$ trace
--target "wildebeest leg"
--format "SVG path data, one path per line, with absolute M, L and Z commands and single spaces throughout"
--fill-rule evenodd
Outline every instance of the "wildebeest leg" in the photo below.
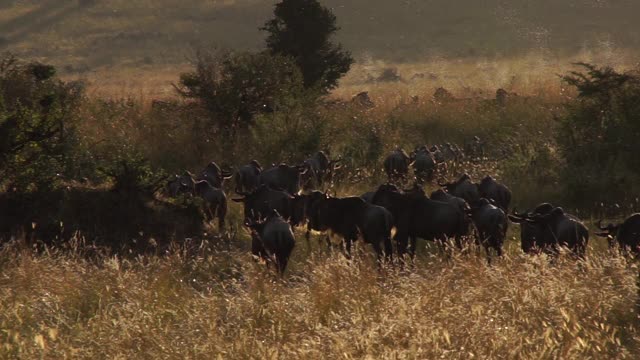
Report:
M 415 257 L 417 240 L 416 236 L 412 236 L 411 235 L 410 240 L 409 252 L 411 260 L 413 261 Z
M 286 257 L 287 256 L 276 256 L 276 264 L 278 271 L 279 275 L 283 275 L 285 271 L 287 266 L 288 260 Z
M 391 240 L 389 236 L 385 236 L 383 240 L 384 242 L 384 249 L 385 255 L 387 262 L 391 263 L 393 259 L 392 258 L 392 244 Z
M 224 232 L 225 226 L 225 221 L 226 213 L 227 209 L 226 204 L 219 204 L 216 211 L 218 218 L 219 232 Z
M 396 247 L 399 259 L 402 260 L 403 257 L 406 251 L 407 243 L 407 238 L 405 234 L 398 232 L 396 232 L 395 236 L 394 234 L 394 239 L 396 243 Z
M 382 253 L 382 249 L 380 245 L 380 242 L 376 241 L 374 241 L 370 243 L 372 244 L 372 245 L 376 254 L 378 266 L 381 266 L 382 264 L 383 258 Z M 365 242 L 369 242 L 367 241 L 365 240 Z
M 307 224 L 307 230 L 306 228 L 305 238 L 308 250 L 311 251 L 311 246 L 310 242 L 311 230 L 309 226 L 309 224 Z

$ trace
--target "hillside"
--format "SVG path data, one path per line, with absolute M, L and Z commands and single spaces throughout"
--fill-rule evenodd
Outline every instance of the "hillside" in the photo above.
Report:
M 260 49 L 264 35 L 257 29 L 270 17 L 274 1 L 243 0 L 207 1 L 183 0 L 126 1 L 120 0 L 78 0 L 70 1 L 43 0 L 39 1 L 4 1 L 0 8 L 0 51 L 11 51 L 23 57 L 38 58 L 56 64 L 68 75 L 105 78 L 112 82 L 121 77 L 121 88 L 140 86 L 154 89 L 156 83 L 168 83 L 185 65 L 192 50 L 199 46 L 213 46 L 236 49 Z M 394 64 L 456 59 L 487 59 L 491 60 L 519 57 L 533 53 L 546 58 L 563 58 L 587 52 L 612 53 L 640 48 L 640 24 L 633 18 L 640 10 L 640 3 L 629 0 L 616 1 L 588 0 L 539 1 L 467 0 L 452 2 L 444 0 L 403 1 L 325 0 L 325 4 L 332 7 L 342 28 L 337 38 L 363 63 L 378 60 Z

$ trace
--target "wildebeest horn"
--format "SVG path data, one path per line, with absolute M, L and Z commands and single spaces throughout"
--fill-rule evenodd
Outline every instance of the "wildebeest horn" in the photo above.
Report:
M 518 209 L 514 207 L 514 209 L 512 211 L 512 215 L 513 215 L 520 218 L 525 218 L 529 216 L 529 214 L 525 212 L 526 213 L 520 213 L 516 210 Z
M 608 233 L 594 233 L 594 235 L 601 237 L 606 238 L 610 236 L 610 233 L 606 232 Z

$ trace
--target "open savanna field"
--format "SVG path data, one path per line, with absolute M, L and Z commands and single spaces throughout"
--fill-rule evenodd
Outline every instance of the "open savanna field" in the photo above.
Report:
M 640 80 L 640 2 L 628 0 L 450 1 L 325 0 L 341 27 L 335 37 L 356 61 L 331 93 L 311 101 L 288 92 L 280 108 L 256 114 L 249 125 L 226 130 L 202 103 L 179 94 L 183 74 L 194 70 L 201 50 L 252 52 L 264 50 L 265 33 L 258 30 L 273 14 L 274 0 L 197 0 L 0 1 L 0 52 L 10 52 L 22 61 L 55 65 L 55 77 L 43 80 L 22 77 L 26 64 L 9 77 L 7 54 L 0 57 L 0 358 L 297 359 L 635 359 L 640 357 L 640 280 L 637 260 L 608 247 L 607 239 L 596 236 L 598 220 L 619 221 L 640 210 L 640 160 L 636 160 Z M 488 262 L 484 249 L 445 250 L 420 238 L 415 261 L 378 264 L 371 246 L 358 239 L 352 259 L 344 257 L 336 234 L 328 247 L 325 233 L 315 232 L 306 240 L 306 226 L 294 228 L 296 244 L 283 277 L 252 256 L 252 238 L 232 179 L 223 185 L 229 205 L 224 228 L 206 218 L 202 200 L 190 195 L 171 196 L 165 184 L 177 174 L 199 173 L 211 160 L 232 171 L 254 159 L 265 167 L 282 162 L 297 165 L 321 149 L 342 165 L 321 189 L 336 197 L 359 196 L 387 182 L 382 161 L 398 146 L 409 152 L 420 145 L 453 143 L 462 147 L 476 136 L 483 142 L 484 156 L 451 162 L 422 187 L 428 194 L 465 173 L 477 182 L 489 174 L 513 192 L 510 209 L 526 210 L 548 201 L 581 219 L 591 233 L 584 260 L 563 249 L 559 256 L 523 254 L 519 224 L 509 223 L 503 255 Z M 14 157 L 7 145 L 24 135 L 9 132 L 13 119 L 27 119 L 26 134 L 47 118 L 63 114 L 65 141 L 50 157 L 39 157 L 38 141 L 26 141 Z M 61 91 L 68 107 L 47 107 L 54 91 Z M 573 70 L 585 75 L 583 83 L 572 83 L 564 77 Z M 372 104 L 351 100 L 366 91 Z M 579 66 L 576 62 L 595 64 L 601 73 Z M 437 88 L 445 88 L 450 96 L 434 97 Z M 506 98 L 496 99 L 496 90 L 505 89 Z M 596 107 L 606 97 L 606 111 Z M 590 115 L 603 120 L 593 126 Z M 401 185 L 413 186 L 412 177 Z

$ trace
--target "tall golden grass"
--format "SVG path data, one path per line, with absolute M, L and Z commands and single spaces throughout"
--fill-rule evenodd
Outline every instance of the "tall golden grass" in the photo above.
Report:
M 605 252 L 591 252 L 586 261 L 578 262 L 566 256 L 552 262 L 544 256 L 534 257 L 512 253 L 488 266 L 484 257 L 472 255 L 445 257 L 425 254 L 411 270 L 391 267 L 378 271 L 368 249 L 349 264 L 340 253 L 328 254 L 317 249 L 307 256 L 304 245 L 299 241 L 293 264 L 282 280 L 252 261 L 245 250 L 203 252 L 191 256 L 179 251 L 163 257 L 142 257 L 126 260 L 110 257 L 90 261 L 79 253 L 51 251 L 37 255 L 17 244 L 6 246 L 0 254 L 0 343 L 0 358 L 222 358 L 227 359 L 378 358 L 519 358 L 528 359 L 551 358 L 574 359 L 636 358 L 640 347 L 636 304 L 638 268 L 625 259 Z

